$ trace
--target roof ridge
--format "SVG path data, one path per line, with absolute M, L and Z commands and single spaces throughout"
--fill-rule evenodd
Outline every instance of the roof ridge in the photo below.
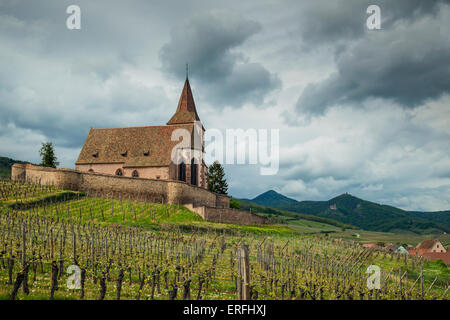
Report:
M 104 130 L 119 129 L 123 129 L 140 128 L 148 128 L 161 127 L 165 127 L 168 125 L 155 125 L 151 126 L 135 126 L 123 127 L 105 128 L 90 128 L 93 130 Z M 187 122 L 185 123 L 180 123 L 170 124 L 173 125 L 191 125 L 191 123 Z

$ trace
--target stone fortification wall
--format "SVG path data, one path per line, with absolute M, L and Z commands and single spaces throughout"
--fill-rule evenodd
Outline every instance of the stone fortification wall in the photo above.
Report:
M 197 205 L 203 205 L 211 207 L 229 207 L 229 197 L 213 193 L 203 188 L 191 185 L 184 182 L 172 180 L 164 180 L 124 177 L 98 173 L 85 172 L 69 169 L 55 169 L 31 165 L 13 164 L 12 169 L 11 176 L 13 180 L 22 180 L 47 185 L 52 185 L 58 188 L 69 190 L 76 190 L 88 192 L 89 194 L 106 196 L 127 198 L 127 197 L 158 202 L 177 204 L 195 203 Z
M 185 204 L 185 207 L 192 211 L 193 211 L 200 215 L 205 221 L 209 221 L 213 222 L 233 224 L 250 225 L 255 225 L 270 224 L 270 221 L 260 216 L 251 213 L 247 211 L 238 210 L 230 208 L 217 208 L 205 206 L 199 206 L 191 204 Z

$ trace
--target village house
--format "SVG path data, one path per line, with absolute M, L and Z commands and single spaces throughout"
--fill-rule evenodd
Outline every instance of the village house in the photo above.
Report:
M 391 252 L 395 252 L 397 251 L 399 247 L 398 245 L 390 244 L 386 246 L 383 248 L 387 251 Z
M 163 180 L 178 180 L 206 189 L 208 185 L 208 169 L 204 160 L 204 128 L 200 121 L 196 108 L 188 77 L 186 79 L 176 111 L 166 125 L 117 128 L 107 128 L 95 129 L 91 128 L 76 162 L 76 171 L 106 174 L 129 177 Z M 179 129 L 190 134 L 190 141 L 187 141 L 187 145 L 180 148 L 174 160 L 173 151 L 180 143 L 180 138 L 176 135 L 173 139 L 174 131 Z M 191 155 L 183 151 L 192 151 Z
M 447 251 L 440 241 L 437 239 L 433 239 L 431 240 L 425 240 L 419 243 L 416 247 L 416 253 L 420 255 L 422 255 L 425 253 L 443 253 L 447 252 Z
M 403 246 L 399 246 L 396 250 L 397 253 L 404 254 L 409 254 L 409 251 Z
M 427 253 L 423 253 L 422 256 L 425 260 L 432 261 L 440 259 L 441 260 L 448 266 L 450 266 L 450 252 L 425 252 Z
M 415 249 L 410 249 L 408 250 L 411 255 L 420 255 L 424 260 L 432 261 L 440 259 L 448 266 L 450 266 L 450 252 L 448 252 L 443 244 L 437 239 L 432 239 L 428 240 L 424 240 L 417 245 Z
M 409 253 L 411 255 L 416 255 L 417 253 L 416 249 L 414 249 L 416 248 L 410 245 L 409 244 L 406 248 L 406 249 Z

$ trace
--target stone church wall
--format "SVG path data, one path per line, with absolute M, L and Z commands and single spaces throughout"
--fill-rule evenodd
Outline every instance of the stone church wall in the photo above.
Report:
M 260 216 L 253 214 L 249 212 L 230 208 L 221 208 L 205 207 L 205 215 L 204 220 L 209 221 L 224 223 L 240 224 L 247 225 L 254 225 L 267 224 L 268 220 Z
M 213 207 L 229 207 L 229 197 L 213 193 L 203 188 L 191 185 L 187 183 L 179 181 L 136 178 L 97 173 L 85 172 L 69 169 L 55 169 L 31 165 L 13 164 L 11 175 L 13 180 L 23 180 L 46 185 L 53 185 L 58 188 L 69 190 L 77 190 L 86 192 L 93 195 L 139 199 L 148 201 L 178 204 L 194 203 L 196 205 L 203 205 Z
M 76 165 L 76 170 L 83 172 L 89 172 L 90 169 L 95 173 L 115 175 L 117 169 L 121 169 L 123 173 L 123 176 L 131 177 L 134 170 L 138 172 L 140 178 L 153 179 L 157 180 L 158 178 L 162 180 L 169 180 L 169 167 L 129 167 L 123 168 L 123 164 L 82 164 L 80 165 Z
M 230 204 L 230 198 L 228 196 L 224 195 L 222 195 L 218 194 L 216 198 L 216 207 L 219 208 L 229 208 Z
M 238 210 L 230 208 L 217 208 L 205 206 L 198 206 L 191 204 L 185 204 L 185 207 L 192 211 L 196 212 L 198 214 L 206 221 L 231 224 L 250 225 L 254 225 L 269 224 L 270 221 L 260 216 L 251 213 L 247 211 Z

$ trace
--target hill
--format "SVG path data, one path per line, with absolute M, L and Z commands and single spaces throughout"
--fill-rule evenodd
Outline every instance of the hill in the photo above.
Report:
M 248 201 L 264 206 L 297 213 L 301 213 L 334 220 L 347 224 L 354 225 L 366 230 L 387 232 L 410 231 L 416 233 L 435 233 L 450 232 L 450 211 L 430 212 L 426 212 L 406 211 L 392 206 L 384 205 L 364 200 L 348 194 L 343 194 L 327 201 L 299 201 L 287 197 L 272 190 L 270 190 Z
M 295 205 L 298 201 L 287 197 L 274 191 L 275 190 L 270 190 L 250 200 L 248 199 L 244 199 L 244 200 L 253 202 L 254 203 L 266 206 L 274 207 L 279 208 L 288 208 L 293 205 Z
M 0 156 L 0 178 L 9 178 L 11 175 L 11 166 L 15 163 L 30 163 L 24 161 L 16 160 L 10 159 L 12 158 L 4 157 Z
M 239 202 L 240 209 L 250 211 L 256 214 L 261 215 L 277 223 L 286 223 L 293 224 L 312 225 L 305 221 L 315 222 L 314 226 L 318 229 L 325 230 L 330 229 L 356 229 L 356 227 L 352 225 L 346 224 L 335 220 L 322 217 L 283 210 L 265 206 L 252 202 L 247 199 L 234 199 Z

